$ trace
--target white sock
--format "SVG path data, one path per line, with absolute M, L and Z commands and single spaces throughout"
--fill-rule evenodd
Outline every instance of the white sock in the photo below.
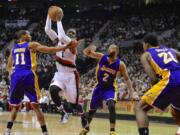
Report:
M 59 40 L 65 44 L 67 44 L 71 42 L 71 39 L 66 35 L 61 21 L 59 21 L 57 22 L 58 36 Z
M 6 128 L 5 132 L 8 133 L 10 133 L 11 130 L 8 128 Z
M 46 35 L 47 34 L 51 40 L 55 40 L 57 37 L 58 39 L 58 37 L 57 33 L 53 30 L 52 31 L 51 24 L 51 20 L 49 16 L 47 16 L 45 28 Z
M 180 126 L 177 132 L 177 134 L 180 134 Z
M 43 132 L 43 135 L 49 135 L 48 132 Z

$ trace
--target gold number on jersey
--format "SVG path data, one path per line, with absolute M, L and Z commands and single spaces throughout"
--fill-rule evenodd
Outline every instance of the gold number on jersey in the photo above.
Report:
M 24 53 L 20 53 L 22 54 L 16 54 L 16 58 L 15 65 L 25 65 L 25 60 Z M 19 62 L 19 58 L 21 55 L 21 63 Z
M 176 58 L 175 58 L 171 52 L 161 52 L 163 53 L 159 53 L 158 56 L 161 58 L 163 58 L 163 62 L 166 64 L 167 64 L 172 61 L 177 62 Z
M 103 79 L 104 83 L 105 82 L 109 81 L 107 80 L 109 76 L 109 74 L 105 73 Z

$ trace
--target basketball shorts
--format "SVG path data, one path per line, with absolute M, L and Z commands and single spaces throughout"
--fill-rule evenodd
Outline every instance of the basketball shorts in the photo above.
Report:
M 36 75 L 33 71 L 29 70 L 19 70 L 21 69 L 17 70 L 13 73 L 12 73 L 11 77 L 10 88 L 10 99 L 9 101 L 11 105 L 17 105 L 21 103 L 24 98 L 24 95 L 26 95 L 32 104 L 33 103 L 38 103 L 38 101 L 40 97 L 40 93 L 38 83 L 38 79 Z
M 101 87 L 100 86 L 96 86 L 92 94 L 92 96 L 90 104 L 90 109 L 95 109 L 102 108 L 103 106 L 103 101 L 114 100 L 116 103 L 117 99 L 117 92 L 114 88 L 105 90 Z
M 68 102 L 75 104 L 78 103 L 79 93 L 79 89 L 78 91 L 79 85 L 79 79 L 80 81 L 79 73 L 76 71 L 72 72 L 56 72 L 53 79 L 52 78 L 52 82 L 50 86 L 54 85 L 60 88 L 63 92 Z
M 157 108 L 163 111 L 171 104 L 173 106 L 180 109 L 180 71 L 172 71 L 174 72 L 169 72 L 167 73 L 167 77 L 163 79 L 156 84 L 149 90 L 146 92 L 142 98 L 142 100 L 148 104 Z

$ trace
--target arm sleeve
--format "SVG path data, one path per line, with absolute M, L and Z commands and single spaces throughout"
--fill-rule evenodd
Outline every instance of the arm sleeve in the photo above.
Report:
M 53 30 L 52 31 L 51 24 L 51 20 L 49 16 L 47 16 L 45 28 L 46 35 L 47 34 L 51 40 L 55 40 L 57 37 L 58 39 L 58 37 L 57 33 Z
M 67 44 L 71 42 L 71 39 L 66 35 L 62 25 L 62 22 L 60 21 L 57 22 L 58 34 L 59 40 L 64 43 Z

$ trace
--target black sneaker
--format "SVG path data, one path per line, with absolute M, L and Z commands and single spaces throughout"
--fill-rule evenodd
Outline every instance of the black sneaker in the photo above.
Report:
M 89 127 L 88 119 L 86 114 L 83 114 L 81 117 L 81 124 L 83 128 L 85 128 Z
M 79 135 L 88 135 L 86 134 L 90 131 L 84 128 L 80 133 Z

